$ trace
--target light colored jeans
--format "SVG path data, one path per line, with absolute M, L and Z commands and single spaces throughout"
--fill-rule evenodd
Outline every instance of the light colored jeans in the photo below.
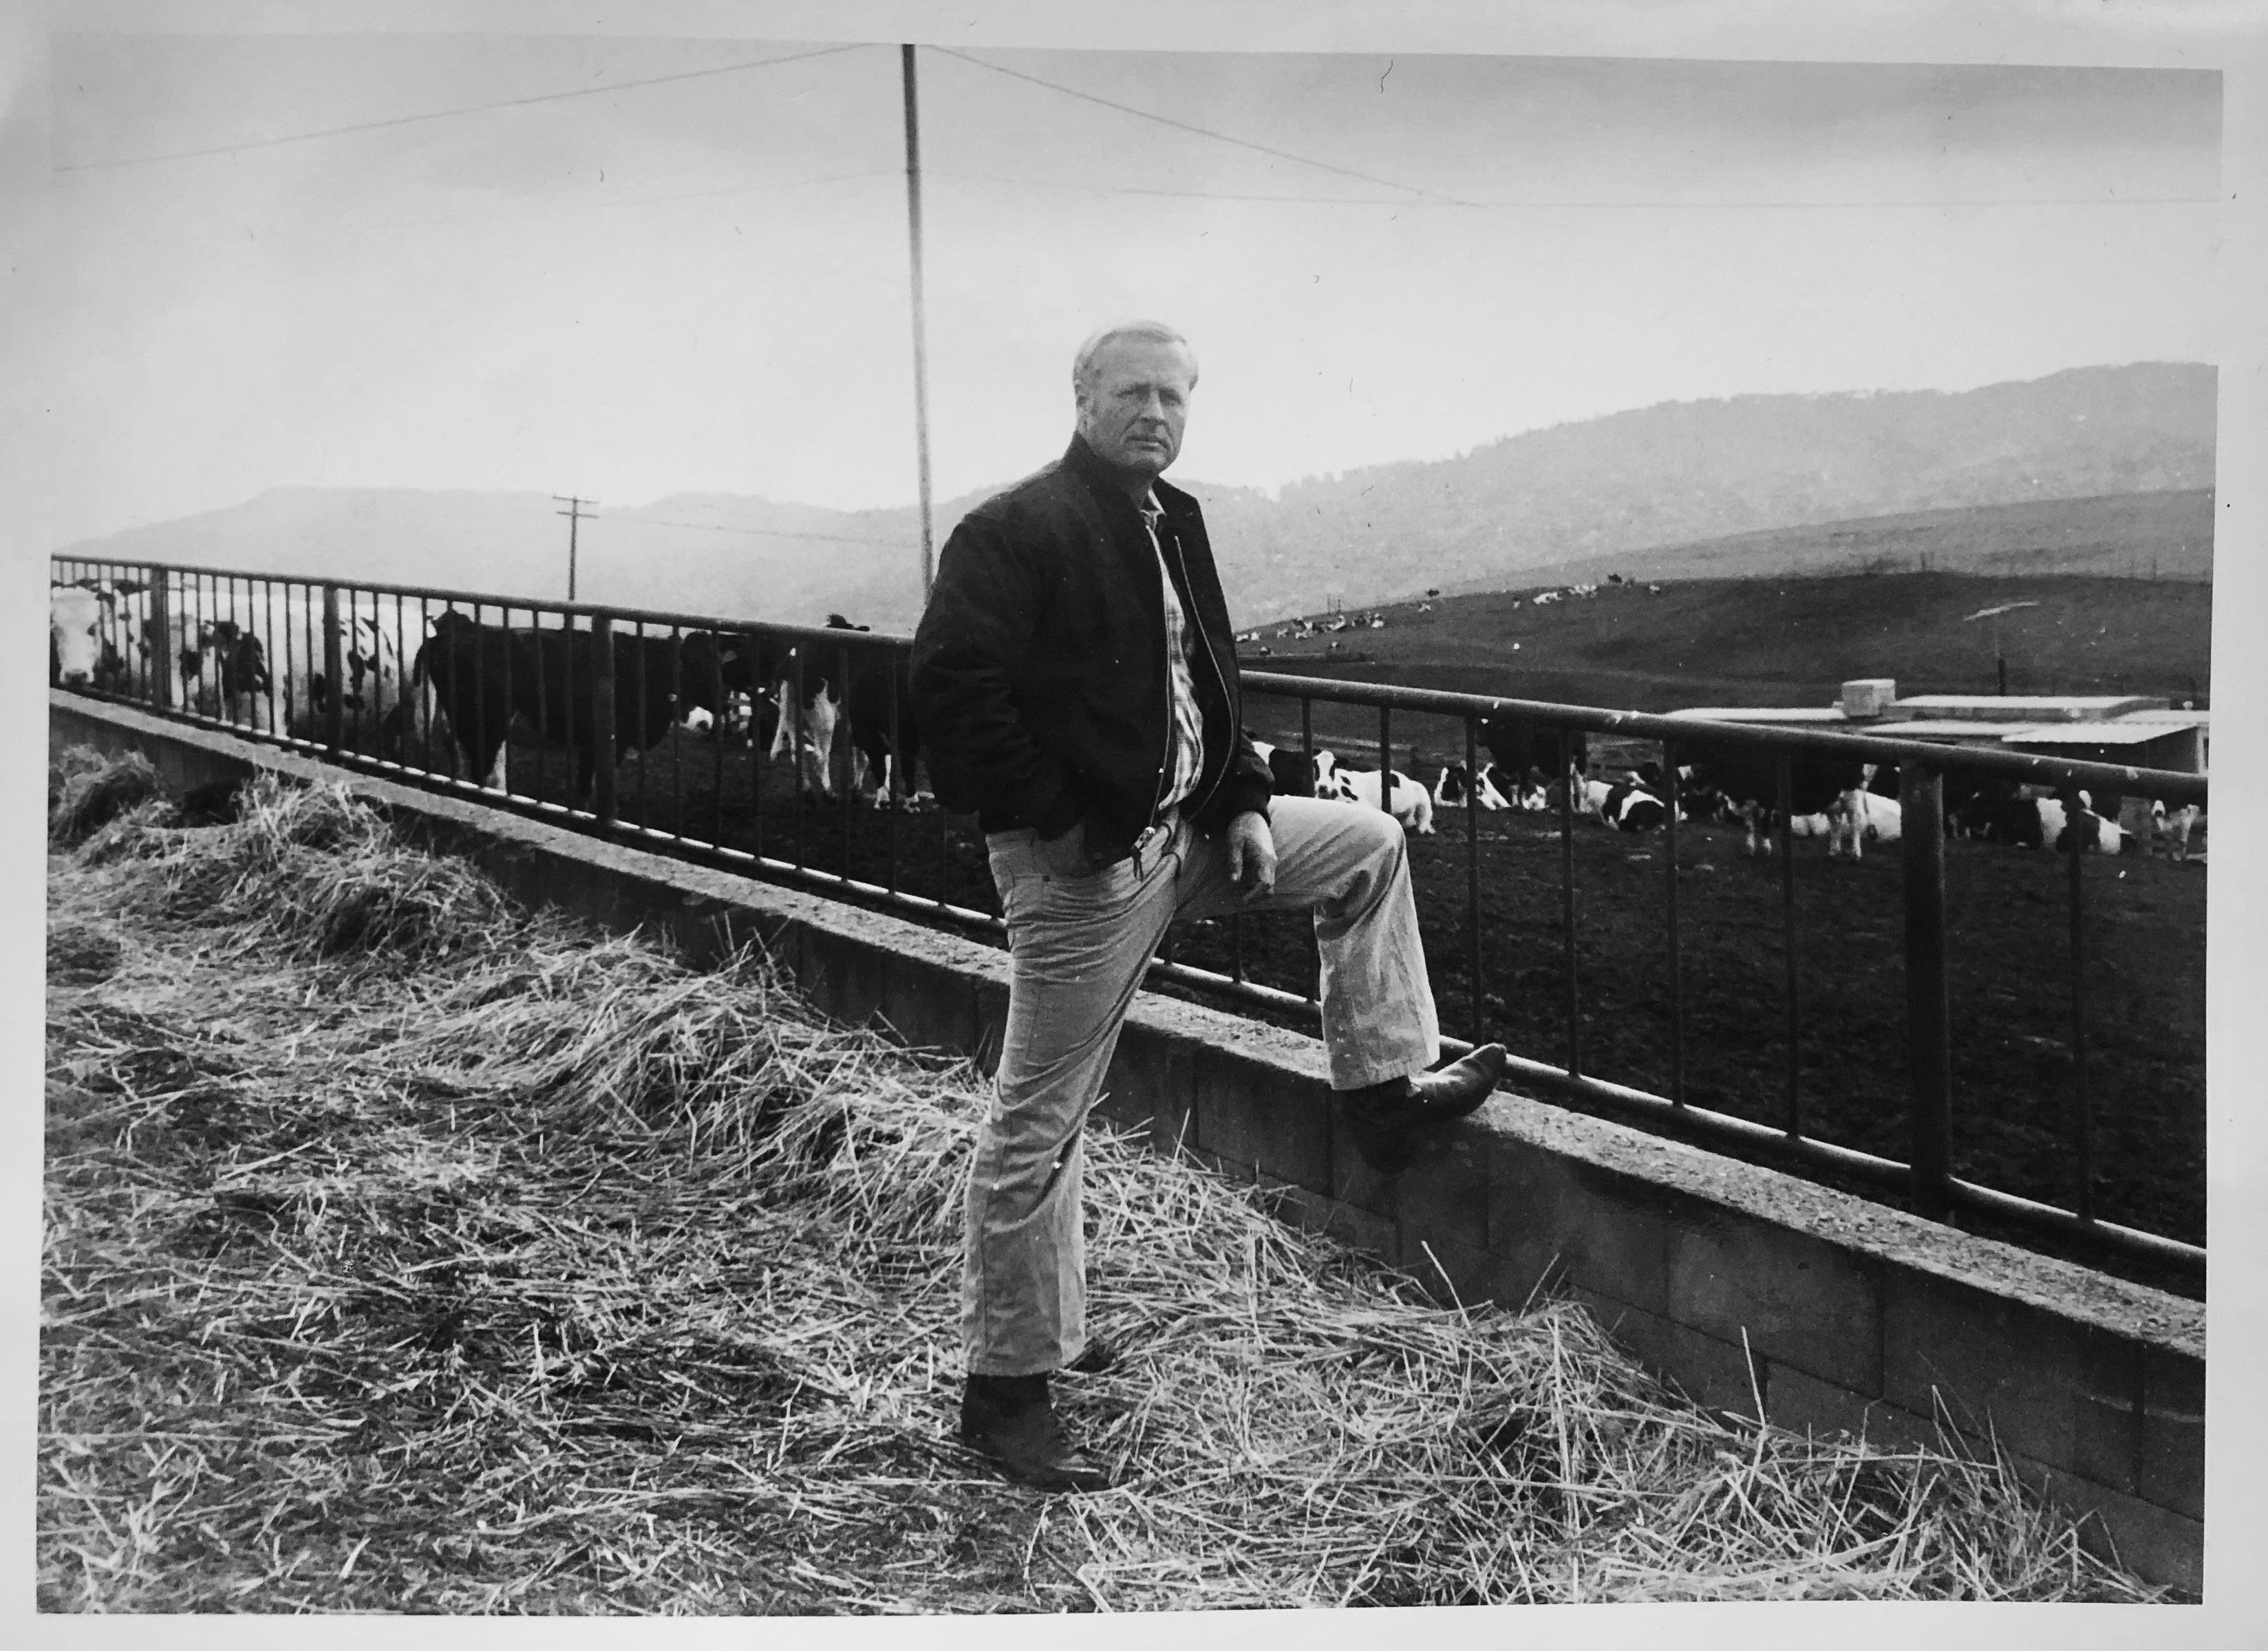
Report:
M 1170 921 L 1231 912 L 1312 907 L 1320 957 L 1322 1029 L 1334 1089 L 1348 1090 L 1423 1072 L 1440 1057 L 1438 1023 L 1419 937 L 1401 826 L 1386 812 L 1342 803 L 1278 796 L 1270 809 L 1278 867 L 1273 894 L 1246 904 L 1230 881 L 1226 839 L 1181 823 L 1129 859 L 1087 876 L 1060 874 L 1066 844 L 1040 844 L 1030 829 L 989 835 L 990 864 L 1005 908 L 1011 953 L 1011 998 L 992 1102 L 980 1133 L 966 1193 L 961 1330 L 968 1373 L 1009 1376 L 1054 1370 L 1077 1358 L 1086 1344 L 1081 1194 L 1084 1123 L 1101 1089 L 1124 1016 Z

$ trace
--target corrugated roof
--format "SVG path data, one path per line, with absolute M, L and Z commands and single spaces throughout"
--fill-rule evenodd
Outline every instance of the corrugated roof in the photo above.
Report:
M 1933 694 L 1903 697 L 1895 702 L 1898 707 L 1944 710 L 1966 709 L 2005 709 L 2014 714 L 2059 715 L 2070 708 L 2100 710 L 2132 701 L 2139 696 L 2120 694 L 2095 696 L 2061 695 Z
M 2189 726 L 2209 727 L 2211 716 L 2210 710 L 2197 710 L 2165 709 L 2132 712 L 2117 720 L 2123 723 L 2149 722 L 2166 726 Z
M 2179 727 L 2159 723 L 2137 723 L 2127 719 L 2095 723 L 2036 726 L 2019 730 L 2007 730 L 2002 734 L 2002 742 L 2013 745 L 2038 745 L 2113 746 L 2141 744 L 2174 737 L 2183 731 Z

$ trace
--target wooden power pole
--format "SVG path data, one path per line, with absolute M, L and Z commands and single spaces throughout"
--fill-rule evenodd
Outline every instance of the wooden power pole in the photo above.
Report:
M 571 524 L 567 591 L 567 599 L 571 602 L 576 599 L 577 591 L 578 532 L 581 514 L 599 502 L 573 495 L 552 495 L 555 500 L 570 503 L 571 510 L 554 513 L 568 517 Z
M 902 45 L 902 71 L 905 127 L 917 465 L 920 517 L 920 571 L 923 596 L 926 601 L 933 578 L 932 519 L 929 437 L 926 406 L 926 365 L 924 300 L 922 214 L 915 48 L 910 43 Z

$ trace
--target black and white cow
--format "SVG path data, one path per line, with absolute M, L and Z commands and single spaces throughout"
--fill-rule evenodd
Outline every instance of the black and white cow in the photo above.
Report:
M 1609 782 L 1590 779 L 1581 782 L 1580 792 L 1582 811 L 1616 829 L 1634 833 L 1659 828 L 1668 818 L 1668 805 L 1662 797 L 1644 785 L 1631 781 Z
M 1690 789 L 1689 812 L 1739 820 L 1746 828 L 1745 854 L 1770 853 L 1774 832 L 1790 828 L 1791 817 L 1827 815 L 1830 855 L 1840 855 L 1848 837 L 1837 833 L 1833 807 L 1844 794 L 1867 785 L 1868 764 L 1800 751 L 1789 753 L 1789 803 L 1784 813 L 1780 807 L 1778 773 L 1780 753 L 1766 746 L 1679 741 L 1676 749 L 1681 760 L 1681 789 Z
M 1315 777 L 1314 795 L 1319 798 L 1344 801 L 1374 809 L 1381 807 L 1381 781 L 1378 772 L 1341 768 L 1329 751 L 1319 751 L 1314 757 Z M 1391 771 L 1390 812 L 1407 830 L 1417 835 L 1434 834 L 1432 797 L 1423 786 L 1400 771 Z
M 1521 808 L 1530 807 L 1528 797 L 1535 796 L 1535 809 L 1544 806 L 1542 795 L 1546 786 L 1563 781 L 1568 769 L 1580 778 L 1588 776 L 1587 739 L 1582 730 L 1563 730 L 1510 716 L 1487 718 L 1481 728 L 1480 739 L 1496 766 L 1516 778 L 1507 798 Z M 1562 754 L 1563 732 L 1565 742 L 1564 765 Z
M 1517 792 L 1517 785 L 1506 772 L 1494 763 L 1485 763 L 1476 776 L 1464 762 L 1454 762 L 1444 767 L 1432 796 L 1435 803 L 1440 809 L 1472 805 L 1488 812 L 1514 808 L 1514 802 L 1506 795 L 1506 786 Z
M 2178 862 L 2189 860 L 2193 836 L 2204 826 L 2204 811 L 2194 802 L 2169 809 L 2163 799 L 2154 799 L 2150 811 L 2149 844 Z
M 1247 737 L 1270 770 L 1273 795 L 1312 797 L 1317 796 L 1318 770 L 1316 761 L 1303 754 L 1257 739 L 1251 739 L 1248 730 Z
M 2087 792 L 2062 796 L 2020 796 L 1984 799 L 1969 811 L 1977 835 L 1989 841 L 2030 848 L 2051 848 L 2064 853 L 2119 853 L 2124 846 L 2124 834 L 2115 821 L 2098 815 L 2089 805 Z

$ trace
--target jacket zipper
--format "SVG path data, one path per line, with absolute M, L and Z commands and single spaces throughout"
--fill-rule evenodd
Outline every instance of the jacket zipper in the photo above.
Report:
M 1166 701 L 1165 740 L 1151 812 L 1145 834 L 1159 826 L 1165 793 L 1171 778 L 1176 721 L 1174 709 L 1170 644 L 1163 603 L 1169 591 L 1161 587 L 1160 636 L 1162 680 Z M 1162 561 L 1162 540 L 1145 520 L 1145 536 L 1151 539 L 1159 561 L 1161 586 L 1169 586 L 1171 575 Z
M 1189 586 L 1192 600 L 1184 605 L 1185 633 L 1194 628 L 1220 690 L 1224 711 L 1233 729 L 1237 725 L 1236 706 L 1212 651 L 1212 646 L 1194 608 L 1194 591 L 1177 532 L 1170 534 L 1174 547 L 1174 561 L 1180 567 L 1184 585 Z M 1192 815 L 1211 798 L 1206 781 L 1204 753 L 1201 744 L 1199 779 L 1190 794 Z M 1167 659 L 1168 731 L 1168 761 L 1170 758 L 1172 731 L 1170 656 Z M 1161 568 L 1161 576 L 1170 580 L 1171 571 Z M 1228 751 L 1233 760 L 1234 733 Z M 1160 797 L 1163 793 L 1164 781 L 1161 774 Z

